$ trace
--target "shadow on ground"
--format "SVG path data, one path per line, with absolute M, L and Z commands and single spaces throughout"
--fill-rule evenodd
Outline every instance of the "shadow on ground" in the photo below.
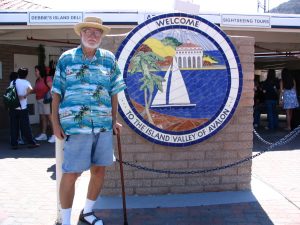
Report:
M 250 202 L 252 203 L 231 204 L 191 207 L 165 208 L 143 209 L 128 209 L 127 212 L 128 224 L 133 225 L 184 225 L 209 225 L 207 224 L 220 225 L 228 224 L 232 225 L 243 224 L 247 225 L 254 224 L 274 225 L 258 202 Z M 123 209 L 115 209 L 111 210 L 102 210 L 95 213 L 101 218 L 102 218 L 105 224 L 114 225 L 124 225 L 123 213 Z M 78 222 L 78 225 L 82 225 L 85 223 Z

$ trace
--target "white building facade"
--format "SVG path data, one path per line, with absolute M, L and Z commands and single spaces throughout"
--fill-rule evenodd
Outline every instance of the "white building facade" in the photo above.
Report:
M 184 43 L 176 48 L 176 60 L 179 68 L 184 68 L 195 69 L 202 68 L 203 66 L 203 49 L 199 46 L 195 44 L 191 43 Z

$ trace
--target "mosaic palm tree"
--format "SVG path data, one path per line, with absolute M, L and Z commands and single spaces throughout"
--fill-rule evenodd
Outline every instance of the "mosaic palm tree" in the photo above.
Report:
M 84 117 L 90 109 L 90 107 L 84 105 L 82 106 L 81 106 L 80 110 L 76 115 L 75 113 L 74 121 L 77 122 L 80 126 L 81 128 L 83 125 L 83 119 Z
M 161 57 L 152 52 L 146 52 L 140 51 L 133 57 L 131 61 L 132 65 L 131 70 L 131 74 L 133 74 L 140 71 L 142 72 L 143 76 L 139 81 L 143 83 L 142 84 L 139 89 L 144 91 L 145 111 L 141 114 L 146 114 L 149 122 L 154 125 L 149 109 L 152 101 L 154 88 L 157 87 L 159 91 L 163 92 L 162 82 L 165 82 L 164 78 L 159 76 L 152 72 L 158 71 L 160 70 L 159 66 L 157 64 L 158 61 L 162 61 L 165 59 Z
M 76 74 L 76 79 L 80 79 L 81 82 L 83 82 L 85 77 L 86 74 L 87 76 L 88 72 L 88 66 L 86 65 L 82 65 L 80 69 Z

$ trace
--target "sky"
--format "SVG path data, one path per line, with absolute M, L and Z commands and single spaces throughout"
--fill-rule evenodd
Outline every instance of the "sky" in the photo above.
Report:
M 135 11 L 162 12 L 171 12 L 174 8 L 174 0 L 108 0 L 110 1 L 104 0 L 50 0 L 30 0 L 33 2 L 48 6 L 56 10 L 85 11 L 90 10 L 105 11 L 109 10 L 114 11 L 124 10 L 131 11 Z M 258 0 L 186 0 L 196 4 L 200 5 L 200 12 L 207 12 L 230 13 L 257 13 Z M 266 8 L 271 9 L 288 0 L 266 0 Z M 259 0 L 263 4 L 265 0 Z M 259 12 L 264 12 L 261 8 Z

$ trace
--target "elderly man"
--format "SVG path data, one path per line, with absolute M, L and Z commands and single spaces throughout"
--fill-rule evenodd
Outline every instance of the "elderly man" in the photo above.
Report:
M 82 172 L 89 169 L 91 174 L 88 189 L 87 197 L 85 205 L 80 215 L 79 219 L 88 224 L 103 225 L 102 221 L 93 214 L 93 206 L 101 190 L 104 181 L 105 167 L 113 164 L 113 132 L 118 133 L 121 127 L 116 118 L 118 101 L 117 97 L 117 93 L 125 89 L 125 85 L 114 55 L 109 51 L 99 48 L 102 37 L 108 33 L 110 28 L 103 25 L 101 19 L 94 17 L 86 17 L 83 22 L 76 24 L 74 28 L 76 34 L 80 36 L 82 44 L 78 47 L 67 51 L 62 54 L 57 64 L 52 90 L 53 95 L 52 108 L 53 128 L 55 136 L 59 139 L 65 139 L 64 152 L 64 158 L 62 168 L 63 173 L 60 185 L 59 193 L 62 210 L 62 225 L 70 225 L 70 221 L 72 205 L 75 191 L 75 182 Z

